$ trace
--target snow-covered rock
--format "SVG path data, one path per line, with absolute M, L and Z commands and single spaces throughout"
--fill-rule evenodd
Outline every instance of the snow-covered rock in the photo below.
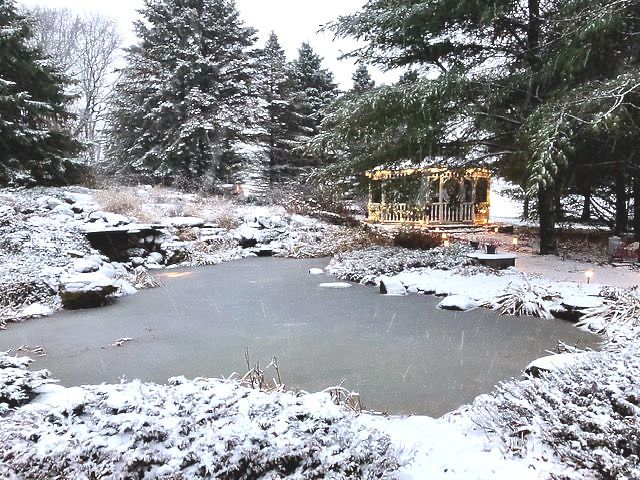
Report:
M 73 270 L 78 273 L 86 273 L 95 272 L 99 270 L 102 262 L 98 261 L 94 258 L 84 258 L 74 262 Z
M 463 311 L 467 311 L 472 310 L 479 307 L 479 303 L 476 301 L 465 295 L 451 295 L 446 297 L 438 304 L 438 308 L 446 310 Z
M 594 308 L 602 306 L 604 300 L 600 297 L 590 296 L 582 295 L 584 296 L 570 296 L 562 299 L 561 304 L 566 308 L 573 310 L 580 310 L 590 308 Z
M 21 317 L 26 318 L 31 318 L 42 317 L 50 315 L 53 313 L 53 309 L 51 307 L 38 303 L 34 303 L 24 308 L 21 313 Z
M 153 252 L 148 255 L 147 262 L 149 263 L 162 264 L 164 260 L 164 256 L 161 253 L 157 252 Z
M 74 212 L 68 205 L 64 204 L 60 204 L 58 205 L 52 209 L 52 213 L 72 217 L 74 216 Z
M 127 225 L 131 223 L 130 219 L 123 215 L 109 212 L 101 211 L 95 211 L 90 213 L 88 217 L 88 221 L 97 221 L 101 220 L 109 226 L 114 226 Z
M 164 219 L 163 222 L 164 225 L 173 227 L 177 228 L 200 227 L 204 226 L 205 220 L 201 218 L 197 217 L 192 217 L 186 216 L 184 217 L 172 217 Z
M 324 270 L 319 268 L 313 268 L 309 269 L 309 274 L 314 275 L 319 275 L 324 273 Z
M 380 293 L 387 295 L 400 296 L 408 295 L 405 286 L 397 279 L 393 277 L 382 276 L 379 280 L 380 284 Z
M 98 272 L 64 274 L 60 280 L 60 296 L 64 307 L 69 309 L 90 308 L 104 305 L 107 298 L 118 291 L 118 287 L 113 279 L 97 271 Z
M 524 372 L 529 374 L 538 375 L 542 372 L 548 372 L 569 367 L 570 366 L 589 358 L 591 354 L 588 352 L 579 352 L 577 353 L 562 353 L 541 357 L 533 361 L 526 366 Z

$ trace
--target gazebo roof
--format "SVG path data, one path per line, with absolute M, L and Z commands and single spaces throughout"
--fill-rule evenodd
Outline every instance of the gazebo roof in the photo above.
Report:
M 392 164 L 378 166 L 366 172 L 366 176 L 373 180 L 381 180 L 402 177 L 417 173 L 421 173 L 436 177 L 441 176 L 451 176 L 463 172 L 464 175 L 472 178 L 487 178 L 491 176 L 490 170 L 480 167 L 450 167 L 434 166 L 436 160 L 443 160 L 441 164 L 445 163 L 444 158 L 429 158 L 418 163 L 408 160 L 399 161 Z

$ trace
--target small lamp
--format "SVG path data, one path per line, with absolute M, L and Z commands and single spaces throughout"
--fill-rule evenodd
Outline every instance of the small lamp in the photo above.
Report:
M 518 245 L 518 237 L 514 236 L 512 239 L 512 245 L 515 247 L 519 246 Z
M 445 239 L 443 243 L 444 248 L 445 247 L 449 247 L 450 243 L 451 242 L 447 239 Z
M 591 279 L 593 278 L 594 274 L 593 270 L 589 270 L 585 271 L 585 276 L 587 280 L 587 284 L 590 284 Z

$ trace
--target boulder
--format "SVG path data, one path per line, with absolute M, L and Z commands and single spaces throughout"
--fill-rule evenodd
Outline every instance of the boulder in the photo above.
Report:
M 475 309 L 479 307 L 479 303 L 476 301 L 465 295 L 451 295 L 446 297 L 439 303 L 438 308 L 440 309 L 458 311 L 467 311 Z
M 260 236 L 259 229 L 254 227 L 249 224 L 245 223 L 236 229 L 233 235 L 234 239 L 238 241 L 239 246 L 243 248 L 251 248 L 255 247 L 258 243 L 258 237 Z
M 95 272 L 99 270 L 102 263 L 97 261 L 94 259 L 88 258 L 84 258 L 74 262 L 73 269 L 76 273 L 86 273 Z
M 81 273 L 76 273 L 63 275 L 60 280 L 60 295 L 63 307 L 69 309 L 75 309 L 99 307 L 103 305 L 107 302 L 107 298 L 117 292 L 118 288 L 112 278 L 110 278 L 98 271 L 99 272 Z
M 524 373 L 539 377 L 541 373 L 553 371 L 569 367 L 580 361 L 587 359 L 591 353 L 588 352 L 580 352 L 576 353 L 564 353 L 546 356 L 537 359 L 533 361 L 524 369 Z
M 147 259 L 147 262 L 152 263 L 158 264 L 162 264 L 164 259 L 163 255 L 161 253 L 157 252 L 153 252 L 151 253 L 150 253 Z
M 324 270 L 319 268 L 313 268 L 309 269 L 309 274 L 314 275 L 319 275 L 324 273 Z
M 401 296 L 408 295 L 405 286 L 397 279 L 392 277 L 382 276 L 380 279 L 380 293 L 386 295 Z
M 74 212 L 68 205 L 64 204 L 59 204 L 61 205 L 58 205 L 52 209 L 52 213 L 62 215 L 73 217 L 74 216 Z
M 197 217 L 190 217 L 187 216 L 183 217 L 172 217 L 164 219 L 163 222 L 164 225 L 177 228 L 200 227 L 204 226 L 205 222 L 204 219 Z
M 24 318 L 35 318 L 40 317 L 47 316 L 53 313 L 53 309 L 45 305 L 38 303 L 34 303 L 24 308 L 21 313 L 20 316 Z

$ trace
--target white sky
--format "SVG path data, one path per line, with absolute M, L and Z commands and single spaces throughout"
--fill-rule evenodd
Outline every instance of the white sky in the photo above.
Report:
M 336 19 L 338 16 L 356 11 L 364 4 L 366 0 L 236 0 L 238 8 L 247 25 L 252 26 L 258 30 L 258 45 L 262 44 L 272 29 L 277 33 L 289 59 L 296 56 L 298 48 L 303 41 L 308 41 L 324 59 L 324 65 L 334 73 L 337 81 L 344 90 L 351 87 L 351 77 L 355 68 L 352 62 L 336 60 L 342 51 L 347 51 L 354 47 L 355 43 L 349 40 L 334 41 L 331 34 L 317 34 L 320 25 Z M 136 10 L 143 5 L 143 0 L 18 0 L 17 4 L 27 6 L 40 5 L 56 8 L 67 8 L 78 11 L 95 11 L 118 20 L 123 35 L 128 44 L 136 41 L 132 29 L 132 22 L 137 16 Z M 394 80 L 398 75 L 385 74 L 369 69 L 377 83 Z

